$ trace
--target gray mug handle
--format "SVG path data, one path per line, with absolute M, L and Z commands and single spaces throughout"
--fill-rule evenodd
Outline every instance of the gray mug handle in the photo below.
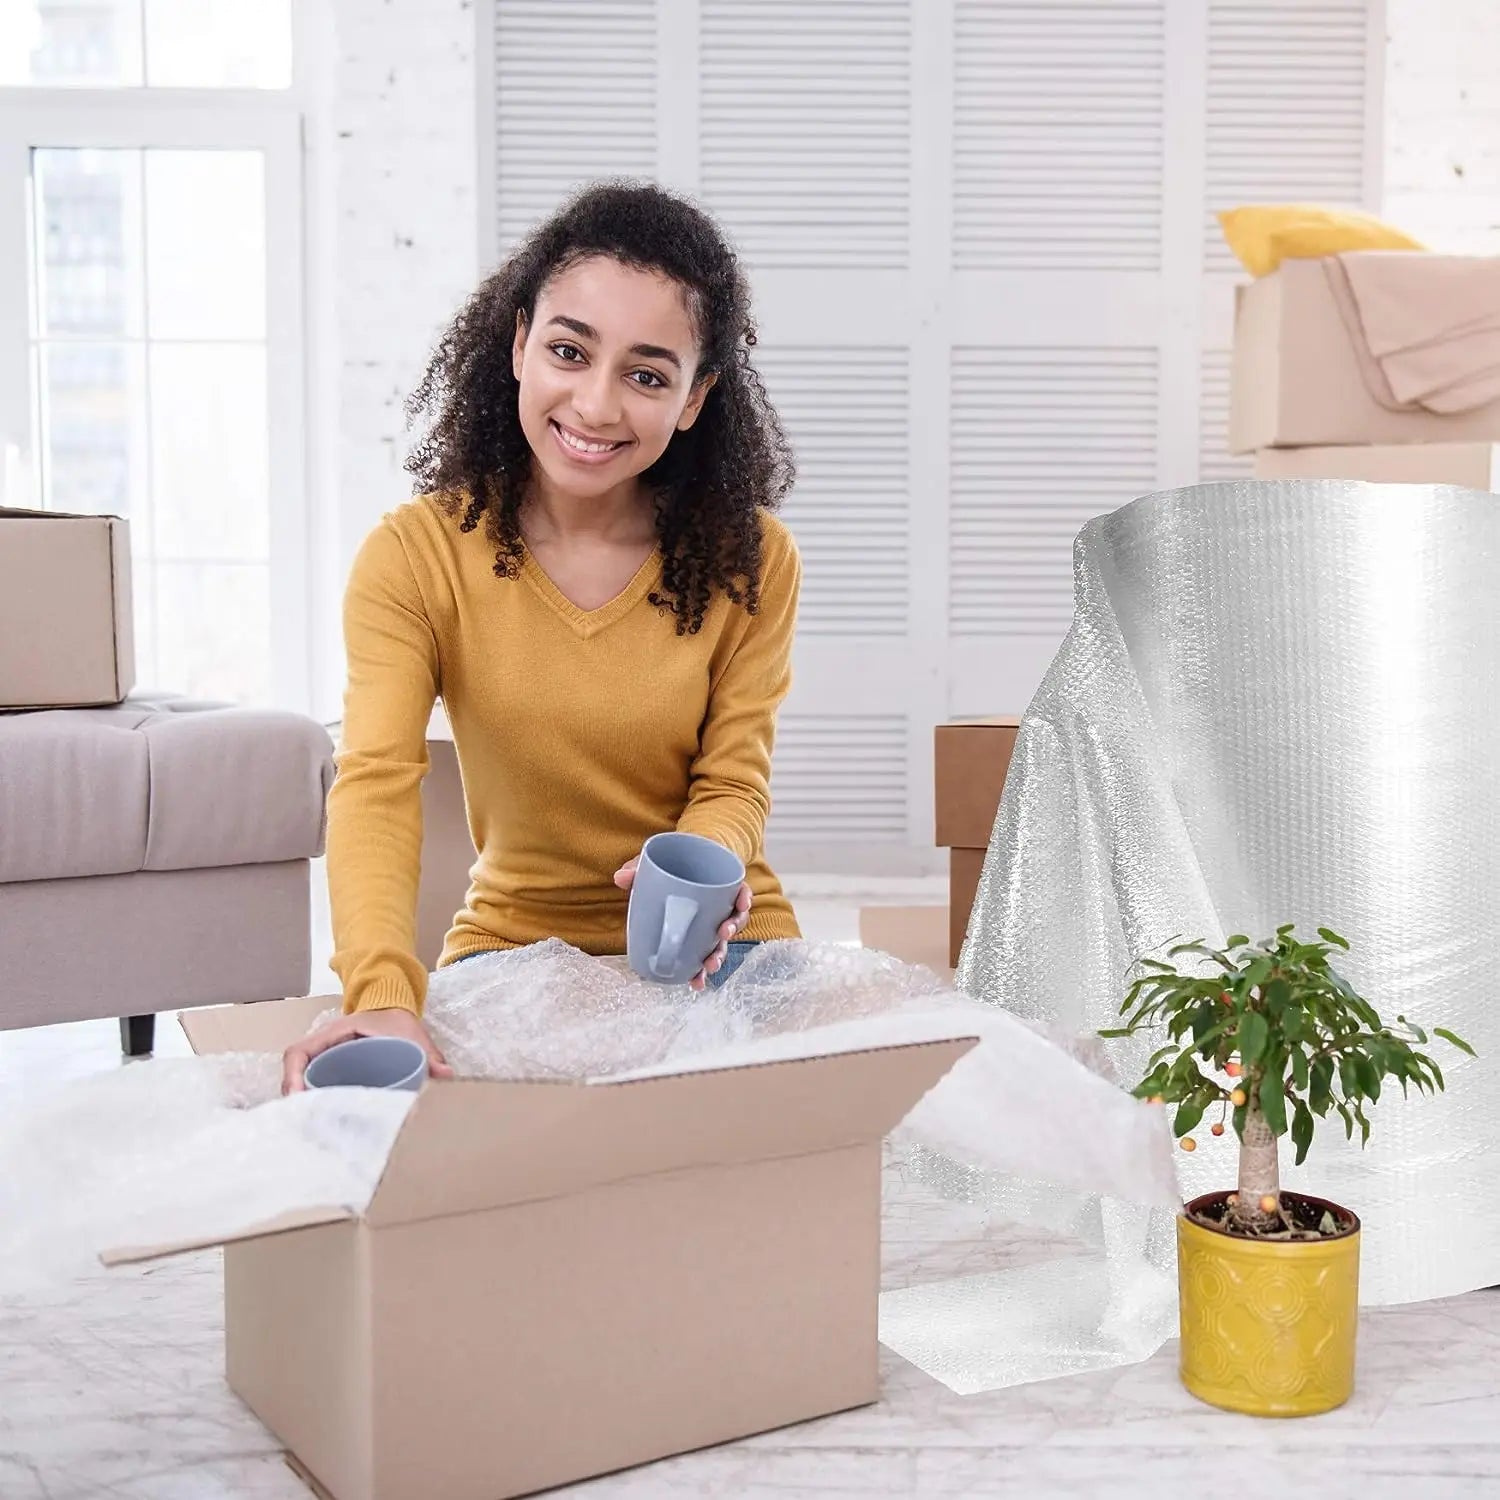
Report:
M 697 901 L 678 895 L 670 895 L 665 898 L 661 934 L 656 953 L 651 962 L 652 973 L 659 979 L 670 978 L 679 960 L 683 944 L 700 907 Z

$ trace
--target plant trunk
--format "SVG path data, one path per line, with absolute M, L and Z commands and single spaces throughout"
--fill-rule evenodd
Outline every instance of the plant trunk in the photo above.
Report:
M 1241 1139 L 1237 1200 L 1229 1216 L 1236 1226 L 1252 1232 L 1261 1232 L 1278 1227 L 1281 1222 L 1278 1143 L 1258 1106 L 1254 1104 L 1248 1109 Z M 1261 1206 L 1266 1199 L 1274 1200 L 1275 1206 L 1268 1212 Z

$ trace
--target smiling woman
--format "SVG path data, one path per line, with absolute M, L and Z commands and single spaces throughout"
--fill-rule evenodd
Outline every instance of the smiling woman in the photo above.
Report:
M 798 936 L 796 918 L 763 854 L 776 712 L 788 689 L 801 567 L 790 533 L 773 516 L 793 477 L 789 449 L 748 355 L 755 338 L 745 278 L 714 223 L 695 207 L 653 186 L 609 185 L 589 189 L 541 227 L 471 298 L 442 340 L 409 408 L 427 427 L 409 463 L 421 494 L 386 517 L 359 552 L 345 602 L 349 677 L 338 776 L 329 801 L 328 873 L 345 1015 L 287 1055 L 287 1087 L 298 1088 L 309 1057 L 354 1034 L 407 1035 L 443 1066 L 420 1022 L 427 978 L 414 946 L 426 722 L 440 694 L 453 730 L 478 859 L 441 962 L 558 937 L 596 955 L 624 953 L 626 904 L 640 850 L 650 836 L 673 828 L 721 843 L 745 866 L 745 885 L 693 984 L 715 984 L 755 941 Z

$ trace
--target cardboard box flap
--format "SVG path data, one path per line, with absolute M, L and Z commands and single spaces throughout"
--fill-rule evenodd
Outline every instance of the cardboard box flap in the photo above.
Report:
M 178 1013 L 178 1019 L 195 1054 L 203 1056 L 232 1052 L 278 1053 L 308 1033 L 320 1015 L 341 1009 L 338 997 L 316 996 L 280 1000 L 217 1006 Z
M 882 1139 L 976 1040 L 964 1037 L 831 1055 L 609 1083 L 528 1083 L 463 1080 L 429 1086 L 419 1095 L 397 1139 L 366 1217 L 375 1227 L 410 1222 L 568 1194 L 648 1175 L 817 1153 Z
M 112 1248 L 100 1254 L 100 1261 L 107 1266 L 136 1263 L 297 1230 L 353 1220 L 359 1216 L 353 1209 L 346 1207 L 319 1207 L 290 1211 L 228 1233 L 203 1235 L 153 1245 Z

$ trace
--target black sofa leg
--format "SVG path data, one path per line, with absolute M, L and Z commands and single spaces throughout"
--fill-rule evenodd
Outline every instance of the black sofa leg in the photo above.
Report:
M 121 1048 L 125 1056 L 131 1058 L 147 1057 L 152 1054 L 154 1046 L 155 1014 L 120 1017 Z

